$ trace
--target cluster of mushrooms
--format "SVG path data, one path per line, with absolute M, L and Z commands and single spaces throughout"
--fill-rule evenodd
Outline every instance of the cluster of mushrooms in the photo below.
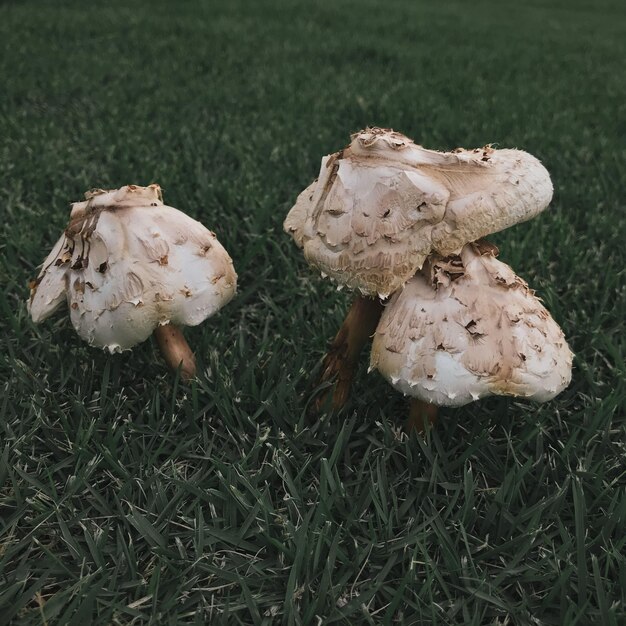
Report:
M 402 134 L 381 128 L 369 128 L 354 135 L 348 147 L 322 159 L 319 177 L 301 193 L 283 224 L 309 263 L 342 287 L 350 288 L 358 294 L 322 365 L 321 382 L 336 382 L 330 403 L 335 410 L 346 404 L 360 351 L 373 335 L 370 370 L 377 369 L 397 390 L 412 398 L 408 427 L 423 430 L 427 422 L 434 423 L 438 406 L 460 406 L 488 395 L 510 395 L 543 402 L 552 399 L 571 382 L 572 354 L 561 330 L 527 284 L 497 258 L 498 250 L 483 237 L 534 217 L 548 206 L 553 190 L 548 172 L 535 157 L 519 150 L 485 148 L 441 153 L 418 146 Z M 316 404 L 319 410 L 329 398 L 321 394 Z
M 319 177 L 301 193 L 284 224 L 309 263 L 338 284 L 358 294 L 322 365 L 319 383 L 334 383 L 330 400 L 335 411 L 346 403 L 360 352 L 372 336 L 371 369 L 377 369 L 396 389 L 412 398 L 409 426 L 422 430 L 427 422 L 434 423 L 438 406 L 459 406 L 489 395 L 511 395 L 539 401 L 549 400 L 565 388 L 571 379 L 572 354 L 559 327 L 522 279 L 496 258 L 498 250 L 483 237 L 533 217 L 547 207 L 553 194 L 550 176 L 538 160 L 523 151 L 486 148 L 442 153 L 425 149 L 395 131 L 371 127 L 354 135 L 348 148 L 323 158 Z M 34 322 L 44 321 L 66 301 L 74 329 L 88 344 L 115 352 L 129 349 L 154 334 L 166 363 L 188 381 L 196 376 L 195 358 L 179 327 L 198 325 L 226 304 L 235 295 L 237 278 L 230 256 L 211 231 L 182 212 L 164 204 L 159 185 L 144 187 L 129 185 L 116 190 L 91 189 L 83 202 L 73 203 L 68 226 L 44 262 L 37 279 L 31 283 L 29 310 Z M 320 411 L 329 398 L 319 395 L 315 405 Z

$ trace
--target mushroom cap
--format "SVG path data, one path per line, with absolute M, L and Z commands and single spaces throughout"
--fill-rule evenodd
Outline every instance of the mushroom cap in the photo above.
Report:
M 432 251 L 445 255 L 459 252 L 465 244 L 531 218 L 546 208 L 551 200 L 553 188 L 547 171 L 536 158 L 521 150 L 484 148 L 473 150 L 459 149 L 453 152 L 439 152 L 423 148 L 401 134 L 388 129 L 370 128 L 353 135 L 350 146 L 343 150 L 323 158 L 319 177 L 300 194 L 283 226 L 303 250 L 307 261 L 342 285 L 359 290 L 366 295 L 385 297 L 394 292 L 413 276 Z
M 432 255 L 420 272 L 392 297 L 382 316 L 373 340 L 370 365 L 381 373 L 395 388 L 403 393 L 440 406 L 460 406 L 488 395 L 512 395 L 542 402 L 551 399 L 567 387 L 571 379 L 572 354 L 560 328 L 524 281 L 508 266 L 495 258 L 496 248 L 485 242 L 466 245 L 459 256 Z
M 92 345 L 105 348 L 112 352 L 129 349 L 148 338 L 159 324 L 197 325 L 227 303 L 235 294 L 237 277 L 231 259 L 214 234 L 197 221 L 178 210 L 163 204 L 159 185 L 141 187 L 131 185 L 115 190 L 94 190 L 86 194 L 87 201 L 73 204 L 69 225 L 46 259 L 38 278 L 32 285 L 29 309 L 33 321 L 41 322 L 67 301 L 72 322 L 78 334 Z

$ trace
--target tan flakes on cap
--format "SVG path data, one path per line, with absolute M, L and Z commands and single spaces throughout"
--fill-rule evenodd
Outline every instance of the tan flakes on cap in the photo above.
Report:
M 78 334 L 92 345 L 105 348 L 113 352 L 128 349 L 147 338 L 159 324 L 197 325 L 227 303 L 235 294 L 237 277 L 231 259 L 214 234 L 197 221 L 178 210 L 163 204 L 159 185 L 144 187 L 129 185 L 116 190 L 93 190 L 86 194 L 86 201 L 73 204 L 69 225 L 44 263 L 38 278 L 32 283 L 29 310 L 34 322 L 41 322 L 67 301 L 72 322 Z
M 374 337 L 371 356 L 371 368 L 376 368 L 398 391 L 440 406 L 460 406 L 488 395 L 505 395 L 518 396 L 542 402 L 551 399 L 567 387 L 571 378 L 572 354 L 560 328 L 523 280 L 509 267 L 495 258 L 496 247 L 483 243 L 465 245 L 459 256 L 431 256 L 421 271 L 394 295 L 384 312 Z
M 457 253 L 467 243 L 531 218 L 547 207 L 553 195 L 549 174 L 537 159 L 525 152 L 517 150 L 495 150 L 489 147 L 443 153 L 422 148 L 403 135 L 390 130 L 371 128 L 356 134 L 346 149 L 323 158 L 319 177 L 299 197 L 285 220 L 284 227 L 302 249 L 307 260 L 337 282 L 368 295 L 388 296 L 404 284 L 422 265 L 432 251 L 444 254 Z

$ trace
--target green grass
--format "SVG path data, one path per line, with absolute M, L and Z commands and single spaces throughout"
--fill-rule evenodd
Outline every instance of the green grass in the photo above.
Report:
M 113 0 L 97 11 L 83 2 L 32 2 L 0 4 L 0 210 L 2 218 L 0 273 L 0 624 L 383 624 L 618 625 L 626 623 L 626 322 L 626 141 L 626 10 L 621 2 L 311 1 L 132 3 Z M 557 400 L 541 406 L 495 398 L 444 412 L 439 426 L 426 441 L 400 434 L 406 402 L 363 363 L 350 404 L 341 415 L 308 420 L 309 381 L 350 300 L 310 270 L 280 224 L 299 191 L 317 174 L 320 157 L 347 144 L 349 134 L 368 124 L 394 127 L 431 148 L 475 147 L 490 142 L 536 153 L 551 171 L 556 191 L 551 208 L 539 218 L 493 237 L 502 255 L 538 292 L 563 328 L 576 354 L 573 383 Z M 81 343 L 63 314 L 36 328 L 26 314 L 27 283 L 67 222 L 69 204 L 89 188 L 155 181 L 163 186 L 166 200 L 213 228 L 233 257 L 240 277 L 239 296 L 217 316 L 188 333 L 202 366 L 199 381 L 183 386 L 167 372 L 150 341 L 123 355 L 109 356 Z

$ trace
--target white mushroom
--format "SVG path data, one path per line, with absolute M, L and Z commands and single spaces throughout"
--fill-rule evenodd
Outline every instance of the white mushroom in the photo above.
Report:
M 551 200 L 553 188 L 547 171 L 536 158 L 521 150 L 485 148 L 439 152 L 425 149 L 399 133 L 387 129 L 370 128 L 353 135 L 349 147 L 323 158 L 319 178 L 302 192 L 285 220 L 284 228 L 302 249 L 308 261 L 340 284 L 359 290 L 365 295 L 387 298 L 413 276 L 431 252 L 447 255 L 459 252 L 463 245 L 533 217 L 546 208 Z
M 91 345 L 115 352 L 129 349 L 148 338 L 154 330 L 168 364 L 176 368 L 182 362 L 182 374 L 189 379 L 195 374 L 193 355 L 180 332 L 174 325 L 191 326 L 199 324 L 229 301 L 235 293 L 237 279 L 231 259 L 214 234 L 197 221 L 176 209 L 163 204 L 159 185 L 141 187 L 129 185 L 116 190 L 93 190 L 86 194 L 86 201 L 73 204 L 68 227 L 44 262 L 38 278 L 32 283 L 29 310 L 34 322 L 42 322 L 67 300 L 72 322 L 78 334 Z
M 363 297 L 358 296 L 324 360 L 320 382 L 338 378 L 332 405 L 337 409 L 345 403 L 359 352 L 376 325 L 382 311 L 380 301 L 402 287 L 420 269 L 430 253 L 457 254 L 465 244 L 531 218 L 546 208 L 552 197 L 552 186 L 548 172 L 535 157 L 521 150 L 495 150 L 489 147 L 443 153 L 422 148 L 400 133 L 380 128 L 369 128 L 354 135 L 348 148 L 323 158 L 319 177 L 300 194 L 284 223 L 285 231 L 291 235 L 309 263 L 342 286 L 357 290 Z
M 524 281 L 508 266 L 496 259 L 497 249 L 485 241 L 464 246 L 460 255 L 430 257 L 422 270 L 392 297 L 383 314 L 373 339 L 371 363 L 397 390 L 425 402 L 440 406 L 460 406 L 490 395 L 511 395 L 541 402 L 552 399 L 569 384 L 571 377 L 572 355 L 562 331 Z

